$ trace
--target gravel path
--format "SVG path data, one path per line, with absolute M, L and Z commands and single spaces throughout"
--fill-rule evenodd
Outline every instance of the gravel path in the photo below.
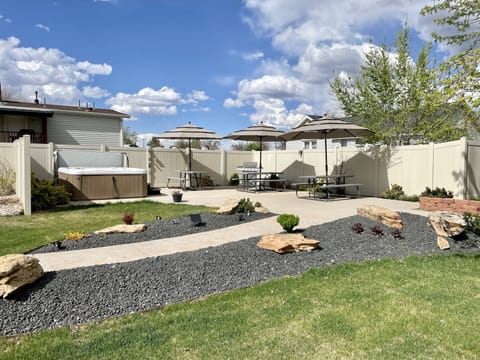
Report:
M 398 258 L 416 254 L 433 254 L 443 252 L 436 247 L 436 237 L 424 217 L 403 213 L 404 227 L 402 231 L 403 240 L 395 240 L 390 234 L 390 229 L 380 225 L 386 235 L 377 237 L 371 234 L 370 228 L 379 223 L 355 216 L 308 228 L 303 232 L 306 237 L 320 240 L 321 250 L 280 255 L 273 252 L 257 248 L 258 237 L 200 250 L 146 259 L 129 263 L 106 265 L 47 273 L 42 279 L 30 286 L 23 288 L 10 299 L 0 299 L 0 335 L 10 335 L 35 331 L 47 328 L 77 324 L 159 307 L 167 304 L 195 299 L 211 294 L 249 286 L 268 280 L 288 275 L 300 274 L 311 268 L 320 267 L 345 262 L 357 262 L 369 259 Z M 460 252 L 479 252 L 480 238 L 469 233 L 466 239 L 459 241 L 450 240 L 451 250 L 443 253 Z M 361 223 L 365 230 L 362 234 L 353 233 L 352 226 L 356 223 Z M 179 228 L 169 222 L 172 232 Z

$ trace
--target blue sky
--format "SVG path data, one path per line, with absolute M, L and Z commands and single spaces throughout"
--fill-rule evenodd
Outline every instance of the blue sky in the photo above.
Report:
M 419 17 L 418 11 L 430 1 L 386 0 L 137 0 L 1 0 L 0 5 L 0 83 L 23 101 L 33 101 L 35 91 L 49 103 L 75 105 L 95 102 L 95 107 L 110 108 L 132 115 L 126 124 L 144 139 L 190 121 L 223 135 L 262 121 L 285 130 L 295 125 L 304 114 L 341 114 L 334 99 L 329 93 L 329 82 L 335 74 L 354 74 L 359 68 L 364 51 L 372 44 L 391 43 L 406 20 L 411 28 L 412 45 L 418 46 L 428 40 L 435 27 L 432 18 Z M 435 55 L 444 56 L 450 49 L 443 49 Z

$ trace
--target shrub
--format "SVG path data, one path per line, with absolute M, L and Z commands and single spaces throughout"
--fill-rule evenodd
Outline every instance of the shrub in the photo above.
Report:
M 292 232 L 293 228 L 299 224 L 299 217 L 295 215 L 291 214 L 282 214 L 277 217 L 277 222 L 281 225 L 284 230 L 288 232 Z
M 239 202 L 238 209 L 237 207 L 237 212 L 244 213 L 250 212 L 254 210 L 254 206 L 252 202 L 251 202 L 249 198 L 242 198 Z
M 383 236 L 384 234 L 383 230 L 380 226 L 376 225 L 375 226 L 370 228 L 372 234 L 376 236 Z
M 229 181 L 229 185 L 232 186 L 238 186 L 239 184 L 239 178 L 237 173 L 233 173 L 230 178 Z
M 476 215 L 468 213 L 464 213 L 464 219 L 466 223 L 465 230 L 466 231 L 475 233 L 476 235 L 480 235 L 480 215 Z
M 418 202 L 419 200 L 419 196 L 417 195 L 401 195 L 399 198 L 399 200 L 406 201 L 414 202 Z
M 0 163 L 0 196 L 13 194 L 15 191 L 13 186 L 16 182 L 15 173 L 11 168 L 7 161 L 1 158 Z
M 425 191 L 421 193 L 420 197 L 421 196 L 427 197 L 444 198 L 453 198 L 453 193 L 452 191 L 448 191 L 444 188 L 441 188 L 437 187 L 433 190 L 428 187 L 426 187 Z
M 209 177 L 211 176 L 205 175 L 200 179 L 199 186 L 202 187 L 213 187 L 213 180 Z
M 392 199 L 399 200 L 401 196 L 405 195 L 401 185 L 396 184 L 392 184 L 391 189 L 389 190 L 387 190 L 381 194 L 381 197 L 388 199 Z
M 52 208 L 58 205 L 63 205 L 68 204 L 70 199 L 70 195 L 63 186 L 54 185 L 52 181 L 44 179 L 45 180 L 40 180 L 36 178 L 32 174 L 31 187 L 31 206 L 33 211 L 38 210 L 44 210 Z

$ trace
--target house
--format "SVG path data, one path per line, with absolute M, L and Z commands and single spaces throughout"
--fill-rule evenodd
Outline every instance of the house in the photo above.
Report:
M 286 150 L 292 150 L 315 149 L 319 148 L 323 149 L 323 140 L 311 139 L 312 140 L 306 139 L 302 140 L 288 141 L 286 144 Z M 345 147 L 355 147 L 359 143 L 360 139 L 356 138 L 344 138 L 340 139 L 327 139 L 327 148 Z M 324 115 L 305 115 L 300 122 L 299 122 L 293 127 L 297 127 L 307 123 L 314 120 L 319 120 L 323 118 L 326 114 Z M 352 118 L 339 118 L 339 120 L 347 121 L 352 122 Z
M 70 106 L 47 104 L 45 101 L 42 105 L 36 97 L 33 103 L 0 100 L 0 142 L 11 142 L 23 135 L 30 134 L 32 143 L 52 143 L 71 145 L 96 145 L 103 144 L 109 146 L 123 146 L 123 119 L 131 116 L 109 109 L 99 109 L 94 107 L 84 106 Z

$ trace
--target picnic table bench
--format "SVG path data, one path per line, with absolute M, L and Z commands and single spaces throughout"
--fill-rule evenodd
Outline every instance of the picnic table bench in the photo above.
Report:
M 308 197 L 316 198 L 315 191 L 317 189 L 325 190 L 327 196 L 327 200 L 330 200 L 330 193 L 329 189 L 344 189 L 348 188 L 355 187 L 357 191 L 357 195 L 360 196 L 360 186 L 363 186 L 363 184 L 357 183 L 345 183 L 345 178 L 353 176 L 351 175 L 331 175 L 327 176 L 302 176 L 301 178 L 307 180 L 290 184 L 295 187 L 296 193 L 297 198 L 298 196 L 298 192 L 301 187 L 308 186 Z M 327 179 L 332 178 L 336 179 L 336 183 L 330 183 L 320 184 L 316 181 L 319 179 Z

